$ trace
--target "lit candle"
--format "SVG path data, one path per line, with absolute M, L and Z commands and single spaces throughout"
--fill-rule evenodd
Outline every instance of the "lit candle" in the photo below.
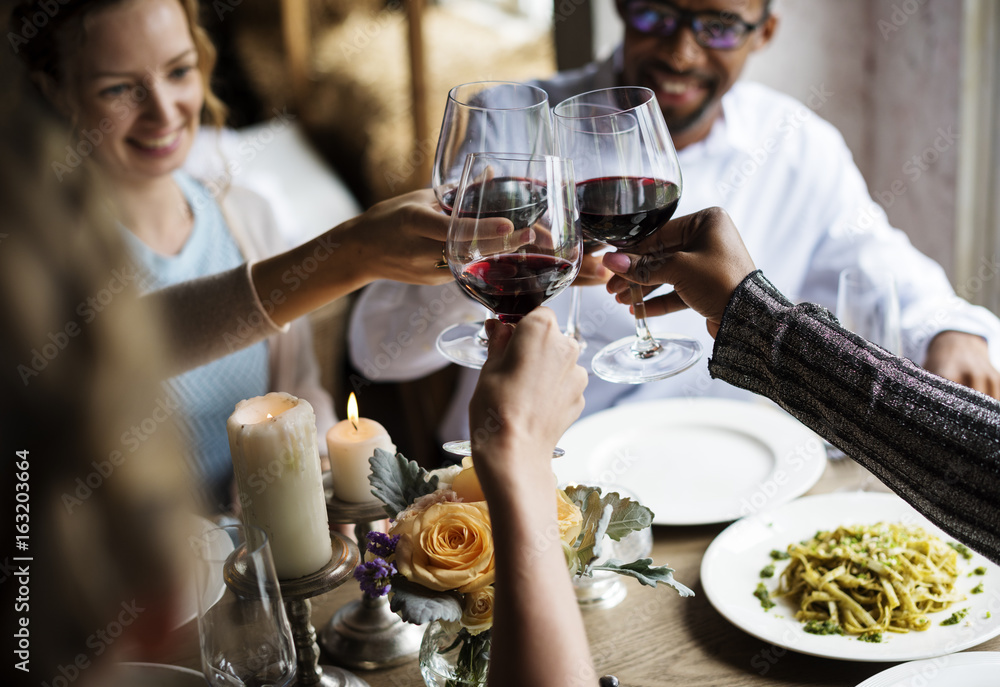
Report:
M 267 533 L 278 577 L 284 579 L 301 577 L 321 569 L 331 559 L 332 551 L 319 456 L 315 414 L 309 403 L 288 394 L 277 392 L 239 402 L 226 423 L 244 523 L 260 526 Z
M 363 502 L 373 500 L 369 481 L 370 469 L 369 459 L 377 447 L 395 454 L 396 448 L 384 427 L 374 420 L 359 417 L 357 402 L 354 393 L 350 393 L 347 412 L 349 418 L 339 422 L 329 430 L 326 437 L 331 468 L 331 478 L 334 497 L 347 502 Z

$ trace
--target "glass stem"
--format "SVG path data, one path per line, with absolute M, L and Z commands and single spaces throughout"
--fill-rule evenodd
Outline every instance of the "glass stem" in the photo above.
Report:
M 574 286 L 571 289 L 571 299 L 565 335 L 576 340 L 580 347 L 581 351 L 586 347 L 586 341 L 581 333 L 579 325 L 580 321 L 580 316 L 582 287 Z
M 630 295 L 634 311 L 636 323 L 636 338 L 631 347 L 633 354 L 640 359 L 645 359 L 657 355 L 661 348 L 659 344 L 652 336 L 646 323 L 646 311 L 641 287 L 634 283 L 630 285 Z

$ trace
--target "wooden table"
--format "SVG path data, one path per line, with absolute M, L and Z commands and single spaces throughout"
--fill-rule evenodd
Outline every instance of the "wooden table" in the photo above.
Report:
M 615 674 L 625 687 L 666 687 L 677 684 L 686 687 L 773 687 L 789 685 L 822 685 L 852 687 L 893 664 L 885 663 L 862 663 L 824 659 L 791 652 L 756 639 L 727 622 L 709 603 L 700 584 L 700 566 L 704 551 L 725 525 L 654 528 L 654 561 L 676 568 L 676 578 L 696 591 L 695 598 L 680 599 L 672 590 L 644 588 L 630 579 L 628 597 L 616 608 L 583 613 L 598 674 Z M 828 464 L 825 474 L 809 494 L 858 489 L 885 491 L 884 487 L 860 466 L 847 459 Z M 423 687 L 416 660 L 394 669 L 356 672 L 373 687 Z M 314 624 L 321 629 L 337 609 L 360 595 L 357 586 L 350 583 L 326 595 L 312 600 Z M 187 626 L 173 663 L 199 670 L 196 629 Z M 1000 636 L 971 650 L 1000 651 Z

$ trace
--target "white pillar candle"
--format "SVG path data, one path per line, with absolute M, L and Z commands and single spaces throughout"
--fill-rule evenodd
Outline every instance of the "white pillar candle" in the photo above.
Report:
M 226 423 L 244 523 L 264 528 L 269 540 L 278 577 L 284 579 L 301 577 L 319 570 L 331 559 L 332 551 L 319 454 L 315 415 L 310 403 L 285 393 L 276 392 L 239 402 Z
M 341 421 L 329 430 L 326 437 L 331 468 L 331 478 L 334 497 L 347 502 L 362 502 L 374 500 L 368 478 L 371 472 L 369 458 L 374 455 L 375 449 L 380 448 L 395 454 L 396 448 L 384 427 L 374 420 L 359 417 L 355 395 L 351 393 L 348 404 L 348 419 Z

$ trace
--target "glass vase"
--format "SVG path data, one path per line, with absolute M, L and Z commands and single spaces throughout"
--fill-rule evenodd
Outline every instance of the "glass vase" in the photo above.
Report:
M 435 620 L 428 624 L 420 647 L 419 658 L 420 672 L 427 687 L 486 687 L 488 672 L 491 641 L 491 631 L 487 630 L 475 635 L 456 623 Z

